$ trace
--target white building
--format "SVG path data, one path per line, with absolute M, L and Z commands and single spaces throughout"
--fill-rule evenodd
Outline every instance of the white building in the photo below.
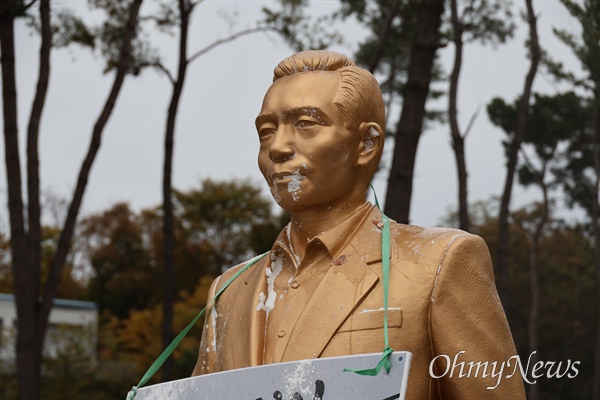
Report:
M 49 323 L 44 345 L 44 356 L 55 357 L 66 352 L 78 351 L 79 355 L 84 354 L 95 360 L 95 352 L 97 340 L 98 307 L 96 303 L 84 301 L 60 299 L 54 299 L 54 305 L 49 316 Z M 15 343 L 17 322 L 16 307 L 14 295 L 0 293 L 0 361 L 11 362 L 15 360 Z

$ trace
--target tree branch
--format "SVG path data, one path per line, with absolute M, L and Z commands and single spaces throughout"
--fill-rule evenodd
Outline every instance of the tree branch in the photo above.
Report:
M 371 61 L 369 68 L 369 71 L 373 74 L 379 64 L 385 48 L 387 44 L 393 21 L 398 13 L 399 6 L 404 2 L 401 1 L 394 1 L 392 8 L 389 13 L 384 24 L 380 35 L 375 55 Z
M 535 168 L 533 164 L 529 158 L 526 151 L 521 147 L 519 150 L 519 154 L 520 152 L 523 157 L 524 162 L 525 160 L 525 164 L 529 169 L 535 176 L 538 180 L 539 183 L 540 172 L 536 169 Z
M 509 207 L 518 155 L 526 125 L 533 82 L 537 71 L 539 62 L 541 57 L 537 30 L 537 23 L 532 0 L 525 0 L 529 27 L 529 45 L 531 54 L 530 65 L 524 84 L 523 93 L 518 105 L 516 126 L 514 135 L 508 151 L 506 175 L 498 218 L 498 229 L 497 258 L 496 267 L 498 279 L 497 284 L 500 297 L 505 307 L 509 324 L 513 320 L 513 314 L 508 272 L 508 250 L 509 234 L 508 219 Z
M 130 65 L 132 46 L 132 41 L 135 35 L 140 6 L 143 0 L 134 0 L 129 11 L 129 17 L 126 25 L 120 50 L 120 54 L 112 87 L 101 112 L 94 126 L 88 152 L 80 168 L 76 186 L 68 210 L 66 219 L 62 230 L 54 257 L 51 263 L 50 273 L 45 288 L 43 296 L 42 309 L 38 317 L 38 340 L 42 340 L 45 333 L 52 304 L 57 292 L 62 270 L 65 264 L 70 248 L 76 222 L 80 209 L 84 193 L 87 186 L 89 175 L 101 143 L 102 134 L 113 110 L 125 77 Z
M 23 11 L 23 12 L 27 11 L 30 7 L 34 5 L 37 0 L 31 0 L 28 4 L 24 6 Z
M 240 37 L 254 33 L 267 31 L 271 30 L 275 30 L 275 28 L 263 26 L 248 29 L 240 31 L 229 36 L 225 38 L 217 40 L 211 44 L 202 49 L 198 51 L 188 58 L 187 63 L 189 64 L 199 57 L 207 53 L 211 50 L 223 44 L 228 43 L 235 40 Z
M 165 74 L 171 83 L 171 84 L 175 85 L 175 80 L 170 72 L 162 63 L 157 61 L 157 62 L 148 65 L 157 69 L 161 72 Z
M 479 104 L 476 110 L 473 114 L 467 126 L 463 135 L 463 139 L 466 139 L 467 135 L 469 134 L 476 119 L 480 112 L 481 107 Z

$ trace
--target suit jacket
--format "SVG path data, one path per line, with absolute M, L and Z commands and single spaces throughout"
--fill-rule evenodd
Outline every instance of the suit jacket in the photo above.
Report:
M 516 350 L 495 286 L 490 256 L 484 241 L 479 237 L 459 230 L 410 226 L 391 221 L 391 232 L 388 319 L 389 345 L 395 350 L 412 352 L 413 356 L 409 377 L 407 399 L 525 399 L 523 383 L 515 360 Z M 340 253 L 347 256 L 344 264 L 331 266 L 316 288 L 290 334 L 289 342 L 282 356 L 281 362 L 323 357 L 382 352 L 384 348 L 382 267 L 381 258 L 381 233 L 367 217 Z M 259 297 L 267 288 L 265 270 L 270 261 L 266 256 L 242 274 L 223 292 L 215 307 L 208 310 L 194 375 L 261 365 L 264 346 L 265 321 L 264 312 L 257 312 Z M 212 284 L 208 299 L 240 268 L 243 264 L 228 270 Z M 375 209 L 370 217 L 380 217 L 379 211 Z

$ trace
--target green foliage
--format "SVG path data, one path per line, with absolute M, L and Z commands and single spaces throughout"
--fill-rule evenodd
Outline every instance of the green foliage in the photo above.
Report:
M 516 110 L 518 106 L 518 99 L 512 104 L 508 104 L 502 98 L 494 97 L 486 107 L 488 116 L 493 124 L 499 127 L 508 135 L 512 137 L 516 126 Z
M 120 317 L 125 317 L 130 309 L 141 309 L 160 300 L 153 285 L 160 277 L 158 269 L 150 263 L 150 257 L 142 239 L 142 233 L 138 218 L 129 208 L 128 204 L 117 204 L 105 212 L 85 218 L 81 223 L 83 227 L 82 233 L 87 239 L 90 244 L 90 262 L 95 274 L 89 285 L 89 298 Z
M 53 10 L 52 21 L 52 38 L 53 46 L 57 48 L 65 47 L 76 44 L 93 51 L 97 50 L 105 61 L 105 74 L 117 68 L 119 57 L 130 8 L 132 0 L 88 0 L 89 7 L 95 11 L 99 11 L 105 15 L 104 20 L 96 25 L 84 20 L 70 9 L 61 4 Z M 138 75 L 144 67 L 156 64 L 159 59 L 156 49 L 151 46 L 141 26 L 137 24 L 135 34 L 132 41 L 132 48 L 128 71 L 131 75 Z M 31 13 L 27 14 L 28 24 L 37 31 L 41 31 L 38 16 Z
M 586 0 L 581 3 L 568 0 L 561 0 L 569 13 L 573 17 L 580 23 L 581 35 L 576 35 L 565 30 L 553 29 L 559 39 L 571 49 L 580 62 L 582 68 L 587 75 L 583 78 L 576 78 L 572 72 L 565 71 L 561 63 L 553 60 L 547 55 L 545 65 L 557 80 L 565 80 L 574 86 L 584 89 L 588 97 L 580 101 L 582 110 L 580 123 L 577 130 L 573 132 L 567 152 L 569 158 L 566 167 L 556 171 L 562 182 L 569 206 L 577 205 L 585 209 L 593 224 L 598 224 L 598 220 L 593 222 L 594 208 L 598 206 L 598 188 L 595 182 L 600 174 L 598 162 L 600 158 L 600 85 L 600 6 L 597 1 Z
M 171 2 L 161 2 L 157 5 L 159 10 L 154 14 L 143 17 L 144 21 L 145 20 L 153 21 L 159 30 L 165 33 L 172 34 L 174 29 L 179 23 L 179 13 L 178 6 L 177 2 L 173 1 Z
M 57 296 L 64 299 L 79 299 L 83 297 L 86 291 L 85 284 L 75 276 L 74 272 L 77 267 L 73 260 L 69 260 L 61 272 L 61 285 L 59 286 Z M 46 282 L 49 273 L 50 265 L 55 253 L 60 231 L 56 226 L 42 226 L 42 244 L 41 284 L 40 291 Z M 10 241 L 0 232 L 0 293 L 14 293 L 11 256 L 10 249 Z
M 358 44 L 358 49 L 354 57 L 357 64 L 372 70 L 376 74 L 380 75 L 380 85 L 388 106 L 401 98 L 406 80 L 417 15 L 418 2 L 381 0 L 371 2 L 370 1 L 342 1 L 340 16 L 345 19 L 353 16 L 368 29 L 369 33 L 365 39 Z M 385 23 L 391 18 L 389 29 L 385 29 Z M 433 79 L 439 79 L 439 73 L 435 73 Z M 441 68 L 436 65 L 433 69 L 439 72 Z M 431 95 L 436 95 L 433 89 Z
M 498 215 L 499 199 L 498 197 L 492 197 L 486 200 L 479 200 L 469 204 L 469 209 L 470 219 L 474 225 L 471 229 L 471 233 L 481 235 L 478 229 L 496 216 Z M 446 227 L 459 228 L 459 215 L 455 205 L 447 209 L 446 215 L 440 219 L 439 226 Z
M 581 360 L 580 374 L 570 382 L 563 382 L 557 379 L 548 379 L 543 382 L 547 394 L 552 393 L 555 399 L 582 399 L 589 398 L 588 391 L 593 382 L 592 371 L 595 337 L 594 321 L 597 314 L 597 305 L 595 301 L 596 285 L 594 265 L 593 248 L 588 236 L 578 227 L 562 227 L 554 230 L 544 239 L 541 264 L 545 268 L 542 272 L 542 301 L 540 313 L 540 352 L 542 359 L 553 360 Z
M 594 145 L 594 141 L 599 142 L 593 138 L 594 134 L 590 126 L 584 128 L 575 132 L 570 141 L 567 152 L 569 158 L 567 165 L 563 168 L 556 171 L 564 190 L 567 195 L 567 202 L 571 207 L 577 205 L 585 210 L 589 216 L 593 216 L 593 202 L 598 200 L 598 196 L 594 196 L 595 188 L 595 182 L 598 173 L 594 158 L 598 156 Z
M 458 1 L 459 21 L 461 25 L 463 36 L 463 40 L 465 43 L 478 41 L 482 44 L 490 44 L 495 45 L 500 43 L 504 43 L 513 36 L 515 28 L 511 9 L 512 5 L 511 2 L 479 0 L 470 0 L 468 1 Z M 444 31 L 446 37 L 450 39 L 452 36 L 452 32 L 451 22 L 446 18 Z
M 10 243 L 8 239 L 4 234 L 0 232 L 0 293 L 13 293 L 13 279 L 11 270 Z
M 259 189 L 251 185 L 235 181 L 221 182 L 204 180 L 199 188 L 186 191 L 174 191 L 174 206 L 176 247 L 175 251 L 176 291 L 191 294 L 202 276 L 215 275 L 249 258 L 253 255 L 269 250 L 285 221 L 272 215 L 271 203 L 262 196 Z M 94 272 L 89 284 L 88 297 L 119 318 L 125 318 L 133 310 L 144 310 L 159 303 L 162 298 L 163 288 L 160 284 L 163 266 L 163 247 L 162 216 L 160 207 L 135 213 L 126 204 L 117 204 L 109 210 L 86 218 L 81 222 L 81 235 L 89 245 L 85 251 Z
M 137 311 L 132 311 L 126 319 L 120 319 L 108 314 L 104 314 L 100 340 L 101 344 L 99 354 L 100 362 L 110 360 L 122 363 L 123 366 L 130 362 L 135 375 L 130 384 L 137 383 L 141 377 L 160 354 L 162 350 L 160 340 L 158 340 L 162 322 L 162 310 L 160 304 Z M 180 301 L 175 303 L 174 312 L 174 331 L 178 332 L 188 325 L 205 306 L 210 285 L 213 277 L 205 276 L 198 283 L 192 293 L 183 295 Z M 174 352 L 172 356 L 175 362 L 176 380 L 190 376 L 197 358 L 202 329 L 202 320 L 181 343 Z
M 271 203 L 260 194 L 260 189 L 248 184 L 234 181 L 228 182 L 216 182 L 209 180 L 204 180 L 200 189 L 193 189 L 187 192 L 176 191 L 174 201 L 175 215 L 182 223 L 182 228 L 186 230 L 190 241 L 197 243 L 206 243 L 215 251 L 211 259 L 213 264 L 209 270 L 214 272 L 223 270 L 239 263 L 247 259 L 253 254 L 269 250 L 278 233 L 282 227 L 279 221 L 271 216 Z M 265 248 L 264 243 L 270 241 L 271 245 Z
M 341 8 L 341 14 L 342 18 L 354 17 L 370 31 L 368 37 L 360 43 L 355 58 L 357 63 L 364 66 L 371 66 L 376 56 L 377 51 L 383 38 L 381 37 L 383 25 L 391 13 L 396 13 L 388 33 L 388 37 L 384 44 L 382 57 L 375 71 L 389 77 L 393 71 L 402 71 L 402 73 L 396 74 L 395 79 L 390 79 L 381 86 L 388 92 L 401 92 L 408 64 L 412 39 L 414 32 L 417 14 L 417 2 L 381 0 L 371 2 L 350 0 L 352 1 L 342 1 Z
M 541 361 L 563 361 L 563 368 L 566 361 L 580 361 L 578 376 L 572 379 L 538 379 L 542 399 L 589 399 L 588 391 L 593 382 L 592 371 L 595 340 L 595 324 L 597 305 L 595 301 L 596 285 L 594 263 L 594 249 L 589 236 L 579 225 L 569 225 L 559 221 L 552 221 L 541 240 L 539 255 L 541 293 L 539 353 Z M 510 325 L 521 360 L 526 363 L 529 356 L 528 339 L 528 329 L 530 302 L 529 240 L 522 229 L 511 223 L 509 249 L 509 273 L 514 304 L 514 322 Z M 493 199 L 470 207 L 479 210 L 478 214 L 481 218 L 472 219 L 473 231 L 483 237 L 490 249 L 495 248 L 498 238 L 498 226 Z M 534 204 L 515 211 L 513 215 L 522 224 L 539 219 L 540 207 Z M 491 252 L 493 259 L 497 253 Z
M 555 35 L 572 50 L 584 69 L 589 75 L 589 80 L 593 81 L 593 86 L 587 86 L 596 91 L 600 90 L 600 5 L 597 1 L 591 0 L 584 0 L 583 4 L 569 0 L 561 0 L 561 2 L 567 9 L 570 14 L 580 23 L 582 32 L 581 36 L 575 35 L 565 30 L 554 29 Z M 561 67 L 554 71 L 559 72 L 556 77 L 568 78 L 573 75 L 566 74 L 560 75 Z M 560 64 L 554 63 L 554 67 Z M 577 84 L 577 81 L 571 82 Z
M 281 35 L 285 42 L 297 52 L 311 49 L 315 50 L 324 49 L 334 44 L 341 42 L 341 35 L 330 28 L 334 16 L 328 15 L 324 15 L 317 17 L 314 21 L 311 16 L 306 13 L 306 9 L 309 4 L 308 0 L 278 0 L 278 8 L 262 7 L 264 18 L 260 23 L 272 28 Z
M 89 393 L 87 389 L 94 377 L 94 370 L 96 366 L 94 330 L 87 327 L 83 328 L 65 325 L 61 325 L 50 330 L 46 338 L 54 350 L 52 355 L 45 354 L 42 375 L 42 397 L 50 399 L 91 398 L 99 398 Z M 69 385 L 60 384 L 69 381 Z
M 534 95 L 534 104 L 532 105 L 528 119 L 528 128 L 525 133 L 523 142 L 531 144 L 535 147 L 536 152 L 542 159 L 547 160 L 553 156 L 559 143 L 569 139 L 576 135 L 576 131 L 579 131 L 585 128 L 589 114 L 583 99 L 573 92 L 569 92 L 550 96 L 537 94 Z
M 590 119 L 590 110 L 586 100 L 573 92 L 567 92 L 554 95 L 534 94 L 534 101 L 529 110 L 526 129 L 523 136 L 523 152 L 525 160 L 521 162 L 518 173 L 520 183 L 527 186 L 536 182 L 543 169 L 553 173 L 558 181 L 570 186 L 567 180 L 567 171 L 565 167 L 573 164 L 576 160 L 578 153 L 575 149 L 581 147 L 580 137 L 585 135 Z M 511 105 L 499 98 L 494 98 L 487 106 L 488 115 L 492 123 L 502 129 L 508 138 L 502 142 L 507 151 L 515 131 L 517 110 L 520 99 L 516 99 Z M 537 168 L 528 155 L 532 150 L 538 161 Z M 572 175 L 571 182 L 576 178 Z
M 88 27 L 81 18 L 74 14 L 71 10 L 65 9 L 60 9 L 55 13 L 56 23 L 52 25 L 53 37 L 53 46 L 58 47 L 65 47 L 71 44 L 76 44 L 93 49 L 96 47 L 96 38 L 93 32 Z
M 160 207 L 136 212 L 121 202 L 102 212 L 86 217 L 81 221 L 76 242 L 85 244 L 76 259 L 89 263 L 93 274 L 87 286 L 72 277 L 72 270 L 78 267 L 74 261 L 65 269 L 58 297 L 83 298 L 97 302 L 101 310 L 97 354 L 90 354 L 91 331 L 63 328 L 49 331 L 47 341 L 55 344 L 53 354 L 46 354 L 42 378 L 42 398 L 55 399 L 85 398 L 99 400 L 122 397 L 135 384 L 161 351 L 160 335 L 162 314 L 161 300 L 162 296 L 162 216 Z M 175 260 L 177 297 L 174 308 L 174 329 L 177 333 L 190 322 L 205 305 L 211 281 L 221 271 L 270 248 L 282 228 L 289 220 L 288 215 L 273 215 L 270 201 L 263 197 L 259 189 L 249 184 L 236 181 L 217 182 L 205 179 L 199 188 L 174 192 L 174 211 L 176 222 L 176 239 Z M 200 323 L 176 350 L 173 355 L 176 379 L 189 376 L 196 362 L 202 329 Z M 0 234 L 0 291 L 11 291 L 10 257 L 6 238 Z M 50 226 L 43 229 L 43 265 L 47 265 L 55 253 L 59 229 Z M 14 371 L 0 366 L 0 398 L 16 398 Z M 13 338 L 2 337 L 3 343 Z
M 120 51 L 128 17 L 131 0 L 89 0 L 91 7 L 103 11 L 107 17 L 102 24 L 94 29 L 97 39 L 100 52 L 106 62 L 105 73 L 117 67 L 118 62 L 120 55 Z M 150 44 L 142 33 L 140 24 L 136 25 L 136 33 L 132 41 L 132 50 L 129 68 L 129 74 L 138 75 L 145 66 L 152 65 L 158 61 L 158 57 L 156 51 Z

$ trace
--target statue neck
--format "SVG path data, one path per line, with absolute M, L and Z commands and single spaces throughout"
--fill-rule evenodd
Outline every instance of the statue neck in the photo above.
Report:
M 311 239 L 320 234 L 329 230 L 338 225 L 355 213 L 357 209 L 364 205 L 365 201 L 353 204 L 348 204 L 343 208 L 333 208 L 324 212 L 314 212 L 296 213 L 292 214 L 290 225 L 290 240 L 295 253 L 300 259 L 304 259 L 305 250 L 308 243 Z

